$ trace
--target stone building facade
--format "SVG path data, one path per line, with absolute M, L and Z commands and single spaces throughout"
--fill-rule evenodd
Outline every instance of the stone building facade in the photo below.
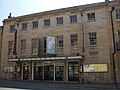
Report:
M 1 50 L 2 44 L 2 40 L 3 28 L 4 27 L 0 26 L 0 58 L 1 56 Z M 1 76 L 1 67 L 0 69 L 0 78 Z M 1 66 L 1 58 L 0 60 L 0 68 Z
M 15 17 L 11 17 L 11 13 L 8 19 L 4 19 L 3 24 L 4 29 L 3 33 L 2 46 L 1 62 L 2 74 L 2 78 L 9 79 L 33 80 L 62 81 L 68 82 L 69 81 L 91 82 L 108 83 L 112 83 L 114 80 L 114 70 L 115 72 L 117 81 L 120 81 L 120 76 L 119 78 L 120 70 L 120 66 L 119 57 L 120 59 L 119 50 L 119 40 L 120 18 L 120 5 L 119 1 L 108 1 L 104 2 L 98 3 L 93 4 L 78 6 L 60 9 L 49 11 L 32 14 L 23 16 Z M 114 61 L 113 58 L 113 52 L 114 46 L 113 42 L 115 41 L 115 47 L 117 41 L 117 51 L 115 48 Z M 113 29 L 119 33 L 114 33 L 115 37 L 115 40 L 113 40 Z M 114 11 L 112 11 L 112 7 L 116 7 Z M 114 26 L 112 29 L 112 23 L 113 22 Z M 110 17 L 112 13 L 112 18 Z M 113 64 L 115 60 L 115 65 Z M 115 70 L 113 68 L 116 66 Z

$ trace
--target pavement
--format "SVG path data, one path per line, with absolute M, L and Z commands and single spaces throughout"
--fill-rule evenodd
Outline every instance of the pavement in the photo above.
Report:
M 117 87 L 115 84 L 109 83 L 82 83 L 82 84 L 78 82 L 69 82 L 55 81 L 37 81 L 23 80 L 0 80 L 0 82 L 6 82 L 10 83 L 8 82 L 19 83 L 24 82 L 25 83 L 29 83 L 27 84 L 32 83 L 36 85 L 40 84 L 38 85 L 44 85 L 52 87 L 62 87 L 77 88 L 93 88 L 91 89 L 97 88 L 101 90 L 107 90 L 105 89 L 110 90 L 120 90 L 120 82 L 118 85 L 117 83 Z
M 89 88 L 93 88 L 106 89 L 111 89 L 120 90 L 120 83 L 115 84 L 113 83 L 82 83 L 71 81 L 73 82 L 56 81 L 38 81 L 40 80 L 37 81 L 33 80 L 35 81 L 31 80 L 16 80 L 14 81 L 23 82 L 30 82 L 35 83 L 39 84 L 37 83 L 42 84 L 47 84 L 45 85 L 49 84 L 51 86 L 58 86 L 69 87 L 80 88 L 78 87 Z

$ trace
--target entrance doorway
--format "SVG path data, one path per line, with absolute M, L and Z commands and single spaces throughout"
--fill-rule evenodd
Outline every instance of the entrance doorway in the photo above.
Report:
M 54 78 L 54 66 L 52 65 L 48 65 L 50 66 L 35 66 L 34 69 L 34 80 L 53 80 Z
M 72 62 L 69 62 L 68 69 L 68 81 L 79 81 L 79 69 L 78 62 L 76 61 Z
M 56 66 L 55 69 L 55 79 L 56 81 L 60 81 L 64 80 L 64 66 Z
M 34 80 L 44 80 L 44 67 L 42 66 L 35 66 L 34 69 Z
M 23 68 L 23 80 L 29 80 L 29 66 L 24 65 Z
M 54 66 L 52 65 L 48 65 L 50 66 L 45 66 L 44 69 L 44 80 L 53 80 L 54 78 Z

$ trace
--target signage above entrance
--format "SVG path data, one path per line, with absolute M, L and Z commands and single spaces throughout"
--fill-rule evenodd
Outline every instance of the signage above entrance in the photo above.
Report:
M 85 58 L 82 56 L 69 56 L 67 57 L 52 57 L 38 58 L 27 58 L 13 59 L 9 59 L 10 62 L 23 61 L 43 61 L 56 60 L 83 60 Z

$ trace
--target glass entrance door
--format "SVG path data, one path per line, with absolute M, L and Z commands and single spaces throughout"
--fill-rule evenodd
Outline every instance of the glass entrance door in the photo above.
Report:
M 29 80 L 29 66 L 23 66 L 23 80 Z
M 56 66 L 55 69 L 55 79 L 56 81 L 60 81 L 64 80 L 64 66 Z
M 35 66 L 34 69 L 34 80 L 43 80 L 44 78 L 44 66 Z
M 68 66 L 68 80 L 71 81 L 79 81 L 79 77 L 78 66 L 73 66 L 75 65 L 71 66 Z
M 45 66 L 44 69 L 44 80 L 53 80 L 54 78 L 54 66 L 52 65 L 48 65 L 50 66 Z

